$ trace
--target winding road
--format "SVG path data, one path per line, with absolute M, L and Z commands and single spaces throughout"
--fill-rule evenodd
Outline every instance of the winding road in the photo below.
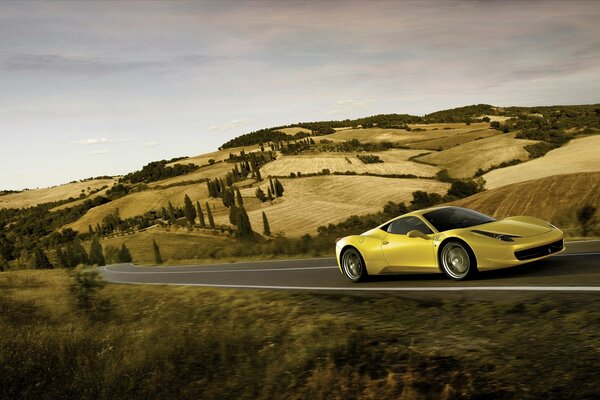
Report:
M 318 258 L 185 266 L 135 266 L 131 264 L 120 264 L 101 267 L 100 271 L 105 280 L 114 283 L 166 285 L 181 285 L 211 287 L 261 289 L 366 292 L 420 292 L 471 291 L 549 291 L 572 292 L 600 292 L 600 240 L 593 241 L 566 242 L 567 252 L 547 259 L 512 268 L 481 273 L 476 280 L 460 282 L 451 281 L 440 274 L 409 274 L 372 277 L 368 282 L 356 284 L 351 282 L 340 273 L 334 258 Z

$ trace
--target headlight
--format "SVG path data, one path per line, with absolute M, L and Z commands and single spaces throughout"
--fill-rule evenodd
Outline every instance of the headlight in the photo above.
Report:
M 471 232 L 497 239 L 507 242 L 514 242 L 513 238 L 517 238 L 520 236 L 512 235 L 495 233 L 484 231 L 478 230 L 474 230 Z

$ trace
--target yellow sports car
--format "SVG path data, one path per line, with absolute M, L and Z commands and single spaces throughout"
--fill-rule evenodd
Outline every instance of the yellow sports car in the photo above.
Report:
M 478 212 L 460 207 L 444 206 L 415 211 L 400 216 L 362 234 L 345 237 L 336 241 L 336 258 L 341 272 L 354 282 L 362 281 L 369 275 L 392 274 L 405 272 L 414 273 L 442 272 L 451 279 L 462 280 L 471 277 L 479 271 L 496 269 L 523 264 L 541 259 L 564 251 L 562 231 L 546 221 L 534 217 L 518 216 L 497 220 Z

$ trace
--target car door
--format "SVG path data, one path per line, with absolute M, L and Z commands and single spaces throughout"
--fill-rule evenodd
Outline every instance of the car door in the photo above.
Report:
M 390 267 L 405 270 L 417 270 L 421 268 L 431 268 L 436 266 L 432 237 L 433 232 L 418 216 L 409 216 L 394 220 L 387 226 L 387 233 L 382 242 L 382 249 L 384 256 Z M 415 237 L 410 239 L 406 234 L 413 230 L 418 230 L 427 235 L 427 238 Z

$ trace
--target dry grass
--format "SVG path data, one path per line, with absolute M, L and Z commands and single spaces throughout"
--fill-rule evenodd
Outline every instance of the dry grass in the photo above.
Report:
M 597 295 L 589 294 L 520 294 L 503 297 L 470 293 L 435 295 L 356 295 L 345 293 L 315 293 L 110 284 L 91 295 L 95 304 L 106 304 L 105 310 L 77 308 L 66 271 L 21 271 L 0 273 L 0 373 L 2 377 L 2 398 L 11 399 L 251 399 L 439 399 L 470 398 L 485 399 L 596 398 L 599 371 L 597 367 L 598 321 Z M 87 288 L 78 284 L 75 293 L 85 293 Z
M 169 200 L 175 206 L 182 206 L 186 193 L 193 201 L 200 200 L 202 205 L 207 197 L 207 187 L 205 183 L 181 186 L 158 190 L 150 190 L 131 194 L 108 203 L 91 209 L 81 218 L 73 223 L 66 226 L 71 228 L 80 232 L 87 232 L 88 225 L 94 226 L 102 221 L 105 216 L 115 213 L 118 209 L 119 214 L 123 219 L 140 215 L 152 210 L 161 210 L 162 207 L 167 207 Z M 221 201 L 211 200 L 210 203 L 222 208 L 223 206 Z
M 498 218 L 519 215 L 527 215 L 539 217 L 552 222 L 563 228 L 577 229 L 576 214 L 577 210 L 587 204 L 593 205 L 600 209 L 600 172 L 585 173 L 562 175 L 557 175 L 500 187 L 492 190 L 488 190 L 465 199 L 459 200 L 452 204 L 475 209 Z
M 117 181 L 114 179 L 99 179 L 82 182 L 76 182 L 48 188 L 29 190 L 23 192 L 0 196 L 0 208 L 17 208 L 30 207 L 39 204 L 64 200 L 70 197 L 78 198 L 81 193 L 87 194 L 91 191 L 99 188 L 103 186 L 111 186 Z
M 484 175 L 488 188 L 494 188 L 515 183 L 554 175 L 593 171 L 600 171 L 600 135 L 596 135 L 572 140 L 567 145 L 551 151 L 541 158 L 535 159 L 522 164 L 492 171 Z
M 439 152 L 434 152 L 418 159 L 435 164 L 444 169 L 448 170 L 451 176 L 458 178 L 472 177 L 479 168 L 486 169 L 495 164 L 514 159 L 527 159 L 529 155 L 527 151 L 523 149 L 524 146 L 536 142 L 528 140 L 515 139 L 513 134 L 503 134 L 463 144 L 453 148 Z
M 253 146 L 238 147 L 227 149 L 220 150 L 213 152 L 190 157 L 168 164 L 170 166 L 177 164 L 182 164 L 193 163 L 199 165 L 204 165 L 208 164 L 210 158 L 216 161 L 228 159 L 230 153 L 236 154 L 240 153 L 242 149 L 247 153 L 261 149 L 258 145 L 251 145 Z
M 288 128 L 278 129 L 276 131 L 282 132 L 292 136 L 299 132 L 307 133 L 311 133 L 312 131 L 309 129 L 304 128 L 300 127 L 292 127 Z
M 264 166 L 260 172 L 265 176 L 288 176 L 291 172 L 312 173 L 316 173 L 320 172 L 324 169 L 328 169 L 332 172 L 345 172 L 350 171 L 360 173 L 393 174 L 411 174 L 425 177 L 434 176 L 440 169 L 432 166 L 415 163 L 407 159 L 422 152 L 416 150 L 411 150 L 397 149 L 383 152 L 373 153 L 379 156 L 385 163 L 365 164 L 356 157 L 356 153 L 327 153 L 311 154 L 292 156 L 281 156 L 276 160 Z
M 415 190 L 443 193 L 449 188 L 447 184 L 432 180 L 414 179 L 399 179 L 359 176 L 318 176 L 309 178 L 291 179 L 281 179 L 285 189 L 284 196 L 270 203 L 255 203 L 246 205 L 253 229 L 262 232 L 262 211 L 267 213 L 272 233 L 282 233 L 291 237 L 310 233 L 314 234 L 319 226 L 343 221 L 352 215 L 360 215 L 377 212 L 389 201 L 410 201 Z M 245 196 L 250 197 L 254 196 L 254 187 L 240 191 Z M 228 220 L 226 214 L 214 219 L 219 223 L 226 224 Z M 262 188 L 266 191 L 268 185 L 262 184 Z
M 234 166 L 235 165 L 228 162 L 220 162 L 213 165 L 206 165 L 195 171 L 187 174 L 174 177 L 150 183 L 148 186 L 150 187 L 165 186 L 177 183 L 191 181 L 195 181 L 207 178 L 211 178 L 211 179 L 224 177 L 227 173 L 231 171 Z
M 437 150 L 442 149 L 448 149 L 456 146 L 486 138 L 493 136 L 502 135 L 499 131 L 490 129 L 477 129 L 473 130 L 464 130 L 438 131 L 429 132 L 426 139 L 412 141 L 406 144 L 411 147 L 417 149 Z
M 177 262 L 180 260 L 189 260 L 195 262 L 202 260 L 210 259 L 216 249 L 226 246 L 230 239 L 222 235 L 212 234 L 207 230 L 203 232 L 195 231 L 189 232 L 184 229 L 166 231 L 158 228 L 154 228 L 146 231 L 135 234 L 102 239 L 101 243 L 103 247 L 112 246 L 118 248 L 124 243 L 129 249 L 136 264 L 137 263 L 154 264 L 153 248 L 152 241 L 155 240 L 159 246 L 164 263 Z

